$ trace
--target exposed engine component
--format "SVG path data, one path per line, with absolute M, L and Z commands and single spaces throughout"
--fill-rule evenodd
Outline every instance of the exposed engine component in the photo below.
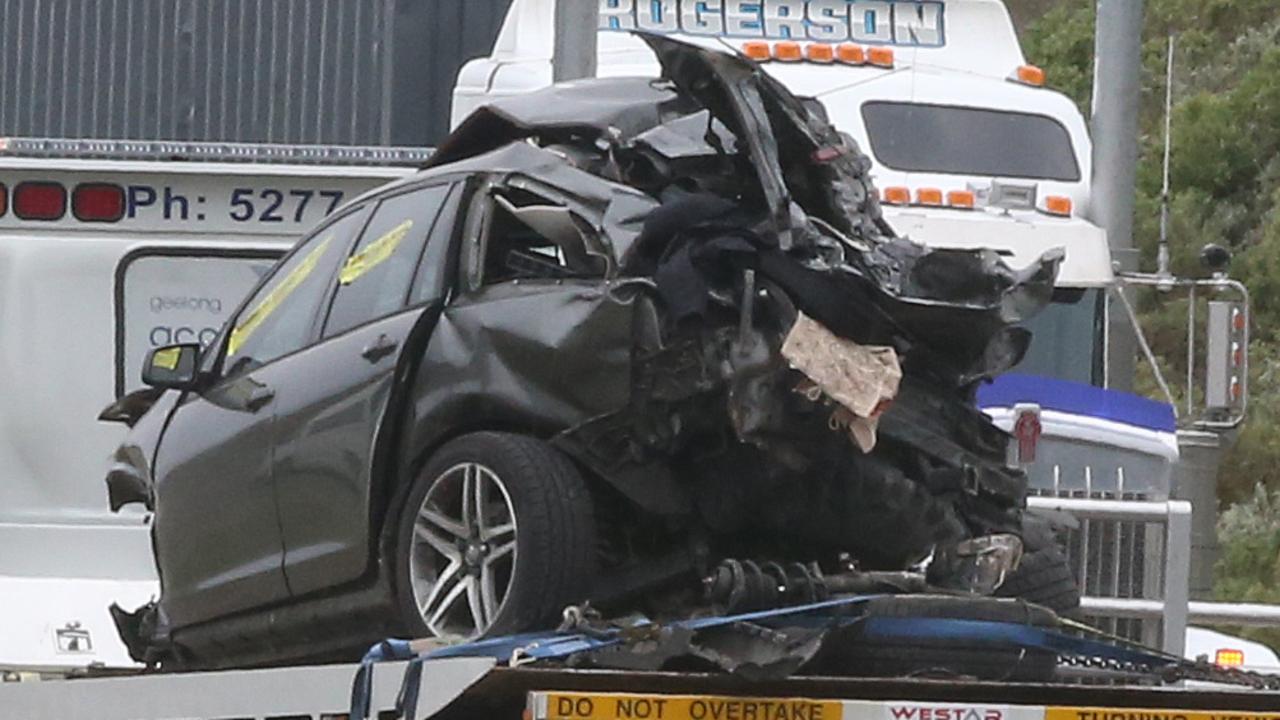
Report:
M 732 613 L 775 608 L 797 604 L 817 602 L 829 598 L 829 593 L 821 573 L 815 565 L 808 567 L 798 561 L 784 565 L 773 561 L 759 563 L 749 560 L 726 559 L 703 581 L 708 600 L 714 605 Z
M 937 591 L 927 580 L 924 571 L 860 571 L 855 565 L 838 573 L 824 574 L 816 561 L 806 565 L 798 562 L 780 563 L 772 561 L 758 562 L 747 560 L 725 559 L 703 581 L 707 601 L 717 608 L 732 613 L 782 608 L 793 605 L 817 602 L 840 596 L 872 594 L 904 594 Z

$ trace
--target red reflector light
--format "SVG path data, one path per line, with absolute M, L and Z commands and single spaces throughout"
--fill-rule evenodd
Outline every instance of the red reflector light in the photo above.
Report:
M 7 187 L 2 183 L 0 183 L 0 216 L 3 216 L 7 212 L 8 198 Z
M 14 188 L 12 201 L 14 214 L 21 219 L 28 220 L 53 221 L 61 218 L 65 215 L 67 202 L 66 190 L 61 184 L 52 182 L 33 181 L 20 183 Z
M 1016 418 L 1012 432 L 1017 442 L 1017 461 L 1021 464 L 1031 464 L 1035 462 L 1039 440 L 1043 431 L 1041 420 L 1041 409 L 1038 405 L 1020 404 L 1014 407 Z
M 106 183 L 82 183 L 75 187 L 72 194 L 72 212 L 77 219 L 87 222 L 118 222 L 125 214 L 125 196 L 123 188 L 117 185 Z

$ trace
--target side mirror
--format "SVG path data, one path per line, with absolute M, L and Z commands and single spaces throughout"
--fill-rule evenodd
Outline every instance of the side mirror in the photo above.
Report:
M 1212 272 L 1216 274 L 1225 272 L 1230 264 L 1232 259 L 1232 253 L 1226 248 L 1220 245 L 1211 243 L 1204 246 L 1201 251 L 1200 258 L 1203 265 Z
M 149 352 L 143 365 L 142 376 L 143 383 L 156 388 L 185 390 L 194 389 L 198 375 L 198 362 L 202 347 L 198 344 L 180 344 L 155 348 Z

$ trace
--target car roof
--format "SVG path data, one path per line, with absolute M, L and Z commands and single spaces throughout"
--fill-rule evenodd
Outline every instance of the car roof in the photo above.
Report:
M 493 150 L 458 161 L 426 169 L 368 192 L 353 200 L 352 204 L 376 199 L 440 182 L 458 182 L 474 177 L 498 177 L 516 175 L 528 177 L 571 196 L 576 202 L 577 209 L 594 216 L 589 219 L 603 230 L 602 239 L 610 244 L 616 258 L 620 259 L 625 255 L 640 232 L 644 217 L 658 204 L 657 200 L 635 188 L 614 182 L 577 168 L 564 156 L 523 141 L 515 141 Z

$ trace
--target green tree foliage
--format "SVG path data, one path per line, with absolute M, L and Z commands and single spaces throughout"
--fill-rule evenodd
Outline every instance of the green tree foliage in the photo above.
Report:
M 1211 241 L 1229 246 L 1235 254 L 1232 273 L 1248 285 L 1253 298 L 1250 417 L 1226 461 L 1219 482 L 1223 555 L 1218 571 L 1218 594 L 1225 600 L 1280 602 L 1280 41 L 1280 4 L 1274 0 L 1146 0 L 1140 158 L 1135 236 L 1146 268 L 1153 268 L 1158 241 L 1162 169 L 1164 87 L 1167 37 L 1172 33 L 1177 39 L 1173 142 L 1170 242 L 1174 271 L 1181 275 L 1204 274 L 1197 260 L 1199 248 Z M 1087 115 L 1091 90 L 1095 0 L 1060 0 L 1049 7 L 1039 0 L 1008 0 L 1021 25 L 1021 32 L 1028 60 L 1046 69 L 1050 85 L 1073 98 Z M 1185 301 L 1153 294 L 1142 299 L 1143 324 L 1163 367 L 1185 375 Z M 1280 632 L 1246 631 L 1280 648 Z M 1149 372 L 1140 372 L 1140 385 L 1155 387 Z
M 1217 592 L 1220 597 L 1235 601 L 1273 603 L 1280 600 L 1280 498 L 1280 492 L 1268 493 L 1260 484 L 1249 499 L 1225 510 L 1220 517 L 1218 530 L 1223 546 L 1223 554 L 1218 568 L 1219 574 Z M 1280 629 L 1249 630 L 1237 629 L 1275 647 L 1280 647 Z

